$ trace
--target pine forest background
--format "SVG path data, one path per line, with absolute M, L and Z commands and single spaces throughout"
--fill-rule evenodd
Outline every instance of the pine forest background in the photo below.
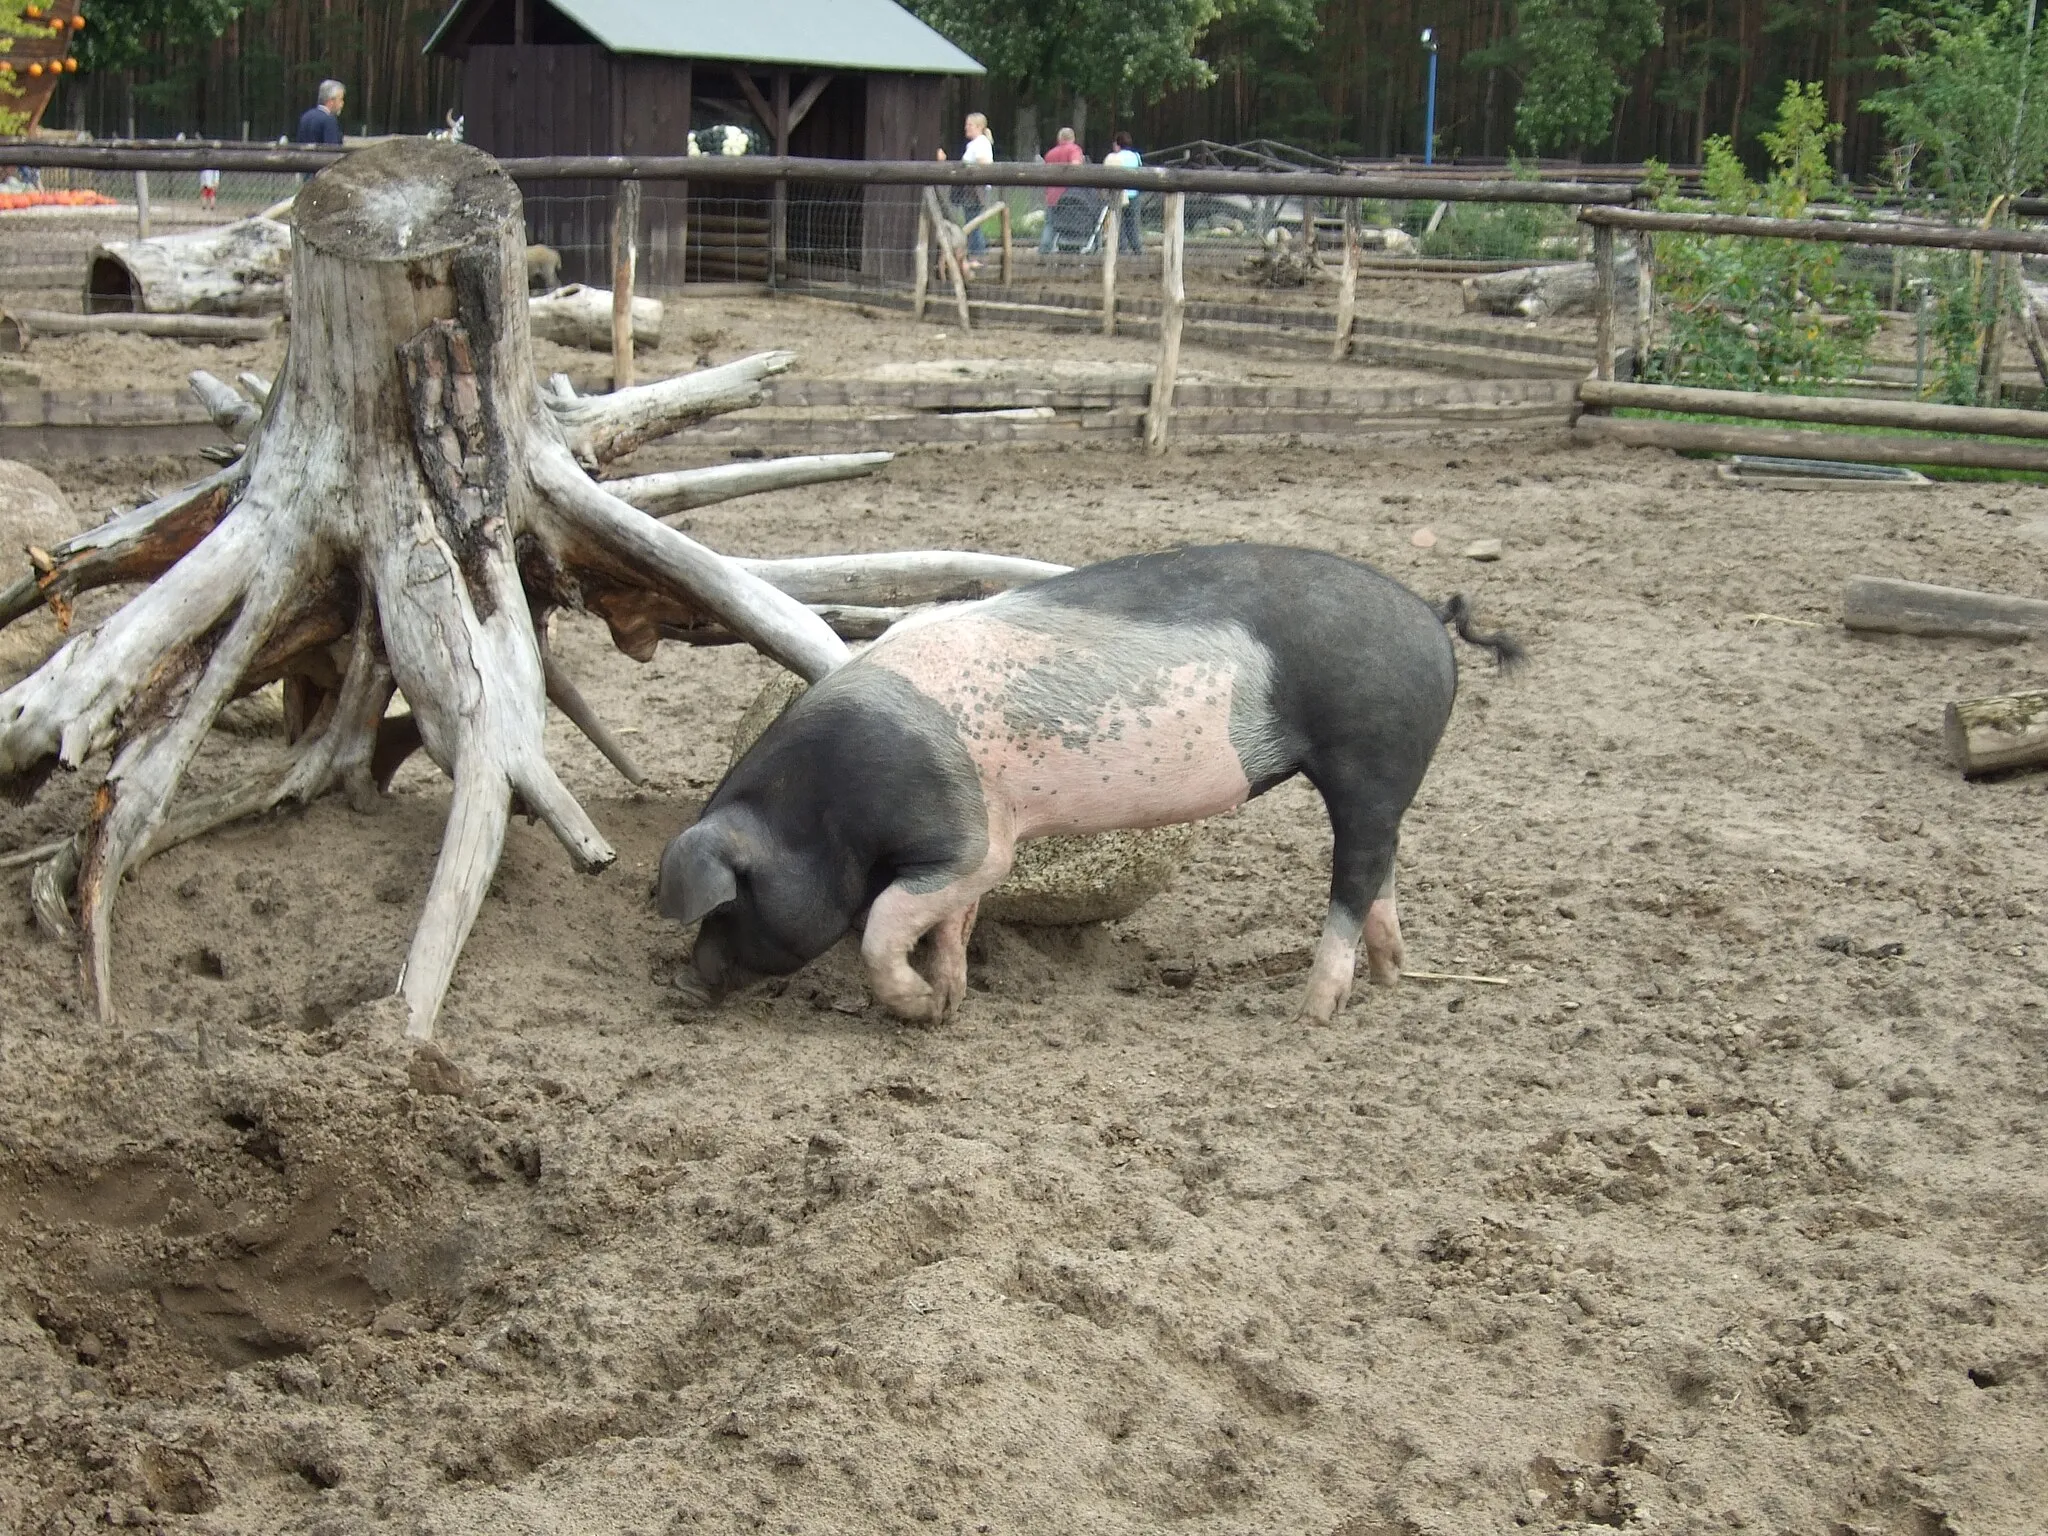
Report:
M 1020 136 L 1047 144 L 1060 123 L 1077 123 L 1093 159 L 1120 126 L 1149 149 L 1200 138 L 1234 142 L 1265 136 L 1331 154 L 1372 157 L 1421 156 L 1427 56 L 1417 41 L 1421 27 L 1434 27 L 1440 40 L 1438 156 L 1499 158 L 1512 150 L 1518 85 L 1513 68 L 1479 61 L 1514 36 L 1518 19 L 1512 0 L 1345 0 L 1313 7 L 1318 25 L 1299 42 L 1253 6 L 1226 12 L 1197 45 L 1215 77 L 1207 84 L 1171 90 L 1155 102 L 1030 98 L 1000 75 L 956 84 L 957 107 L 984 109 L 995 125 L 1000 158 L 1015 158 Z M 175 31 L 148 34 L 141 68 L 96 68 L 64 81 L 43 120 L 49 129 L 83 128 L 103 137 L 125 133 L 131 109 L 140 134 L 272 139 L 289 132 L 322 77 L 341 78 L 350 90 L 344 125 L 349 134 L 424 131 L 460 107 L 459 69 L 420 52 L 445 5 L 432 0 L 255 0 L 212 42 L 181 42 Z M 1623 78 L 1628 89 L 1605 143 L 1586 146 L 1586 160 L 1697 163 L 1705 137 L 1727 133 L 1752 158 L 1788 79 L 1821 82 L 1831 118 L 1847 128 L 1834 148 L 1838 169 L 1861 181 L 1879 173 L 1884 147 L 1881 122 L 1859 104 L 1884 83 L 1868 33 L 1880 6 L 1860 0 L 1673 0 L 1661 7 L 1662 37 Z M 152 0 L 148 13 L 203 12 L 223 0 Z M 88 15 L 136 1 L 108 0 Z

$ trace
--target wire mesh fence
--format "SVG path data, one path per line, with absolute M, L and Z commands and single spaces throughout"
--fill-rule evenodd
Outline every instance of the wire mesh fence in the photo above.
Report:
M 241 218 L 294 196 L 304 177 L 286 172 L 218 172 L 212 200 L 205 197 L 200 171 L 155 171 L 144 173 L 153 222 L 160 215 L 178 220 L 205 221 L 215 213 Z M 137 172 L 48 167 L 35 171 L 15 171 L 17 181 L 48 191 L 88 191 L 134 210 L 137 194 Z
M 890 186 L 855 188 L 790 184 L 779 206 L 771 188 L 722 190 L 719 196 L 691 196 L 648 182 L 643 198 L 636 282 L 653 293 L 699 283 L 829 283 L 876 292 L 910 287 L 922 189 Z M 1156 269 L 1165 213 L 1164 195 L 1079 188 L 1057 190 L 938 188 L 941 213 L 958 226 L 975 225 L 965 236 L 971 275 L 984 274 L 1007 240 L 1013 280 L 1088 278 L 1098 269 L 1115 207 L 1119 258 L 1135 276 Z M 1185 198 L 1188 267 L 1192 278 L 1248 271 L 1283 285 L 1342 259 L 1343 207 L 1336 199 L 1191 193 Z M 1368 256 L 1467 259 L 1492 262 L 1553 259 L 1581 254 L 1584 240 L 1563 209 L 1516 205 L 1369 202 L 1360 207 L 1360 243 Z M 560 253 L 562 280 L 607 284 L 612 270 L 612 190 L 548 184 L 535 187 L 526 198 L 529 238 Z M 771 253 L 780 248 L 784 259 L 771 270 Z

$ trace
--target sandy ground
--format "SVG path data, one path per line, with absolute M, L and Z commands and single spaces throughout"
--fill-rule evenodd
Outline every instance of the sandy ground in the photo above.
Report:
M 1332 1030 L 1290 1022 L 1322 908 L 1329 835 L 1313 791 L 1292 783 L 1209 827 L 1178 886 L 1127 922 L 1084 932 L 981 929 L 964 1013 L 944 1029 L 902 1028 L 871 1008 L 844 948 L 781 987 L 691 1018 L 667 985 L 688 943 L 648 902 L 655 859 L 723 772 L 726 734 L 771 667 L 737 648 L 622 659 L 587 620 L 562 623 L 564 659 L 657 776 L 633 792 L 556 719 L 551 754 L 622 855 L 608 875 L 579 879 L 542 828 L 517 825 L 441 1022 L 446 1064 L 397 1050 L 384 1006 L 436 851 L 446 787 L 415 765 L 375 816 L 337 804 L 219 834 L 146 865 L 120 898 L 113 1030 L 78 1012 L 71 955 L 35 936 L 19 871 L 0 893 L 11 979 L 0 1034 L 0 1530 L 250 1533 L 1157 1532 L 1403 1536 L 1602 1527 L 1874 1536 L 2038 1532 L 2048 1498 L 2046 777 L 1963 784 L 1939 750 L 1942 701 L 2043 683 L 2041 649 L 1847 635 L 1833 617 L 1842 579 L 1860 571 L 2048 594 L 2048 489 L 1959 484 L 1908 497 L 1725 490 L 1706 465 L 1652 452 L 1574 449 L 1548 431 L 1178 450 L 1156 461 L 1119 446 L 914 453 L 873 479 L 706 508 L 692 531 L 735 553 L 957 545 L 1079 561 L 1184 541 L 1256 538 L 1318 546 L 1379 563 L 1433 598 L 1460 589 L 1531 648 L 1528 670 L 1502 679 L 1467 652 L 1464 695 L 1404 836 L 1400 873 L 1411 967 L 1504 978 L 1365 991 Z M 64 779 L 0 818 L 0 848 L 68 831 L 92 786 Z M 101 506 L 202 465 L 57 465 L 81 503 Z M 274 738 L 216 733 L 194 788 L 276 761 Z M 791 337 L 765 302 L 719 319 L 715 357 Z M 924 334 L 878 322 L 860 357 L 923 356 Z M 1506 541 L 1497 565 L 1455 555 L 1478 534 Z M 675 442 L 625 469 L 704 457 Z

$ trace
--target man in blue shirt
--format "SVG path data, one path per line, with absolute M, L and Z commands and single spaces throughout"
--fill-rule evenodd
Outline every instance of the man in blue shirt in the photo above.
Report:
M 345 100 L 345 88 L 339 81 L 329 79 L 321 82 L 317 96 L 317 105 L 307 110 L 299 120 L 294 141 L 303 144 L 340 146 L 343 140 L 340 116 Z

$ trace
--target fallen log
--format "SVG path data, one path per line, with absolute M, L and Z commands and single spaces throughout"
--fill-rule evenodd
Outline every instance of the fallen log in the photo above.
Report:
M 1841 620 L 1848 629 L 1935 637 L 1960 637 L 2009 642 L 2048 638 L 2048 601 L 1878 577 L 1854 576 L 1844 586 Z
M 0 352 L 25 352 L 34 337 L 107 332 L 120 332 L 203 342 L 264 341 L 281 333 L 283 318 L 261 318 L 203 314 L 157 314 L 113 312 L 96 314 L 74 314 L 38 309 L 11 309 L 0 314 Z
M 1967 777 L 2013 768 L 2048 763 L 2048 691 L 2034 691 L 1948 703 L 1944 712 L 1944 736 L 1952 763 Z
M 289 308 L 292 231 L 288 223 L 262 214 L 222 226 L 131 241 L 99 243 L 91 251 L 84 302 L 87 313 L 132 312 L 163 314 L 195 313 L 250 316 L 281 313 Z
M 1836 425 L 1883 426 L 1914 430 L 1993 434 L 2031 438 L 2048 438 L 2048 412 L 1846 397 L 1790 395 L 1586 379 L 1578 386 L 1578 397 L 1584 405 L 1712 414 Z
M 2048 471 L 2048 447 L 1960 438 L 1948 439 L 1865 435 L 1655 420 L 1584 416 L 1573 427 L 1574 436 L 1583 442 L 1610 441 L 1630 446 L 1663 448 L 1678 451 L 1738 453 L 1870 463 L 1915 464 Z
M 614 290 L 574 283 L 528 300 L 532 334 L 537 338 L 598 351 L 612 350 Z M 635 347 L 656 348 L 660 343 L 664 307 L 659 299 L 636 296 L 631 299 L 632 337 Z
M 1595 264 L 1589 261 L 1524 267 L 1464 279 L 1461 285 L 1464 311 L 1520 316 L 1525 318 L 1592 313 L 1597 292 Z M 1614 262 L 1617 292 L 1622 303 L 1635 304 L 1636 258 L 1632 250 L 1617 250 Z

